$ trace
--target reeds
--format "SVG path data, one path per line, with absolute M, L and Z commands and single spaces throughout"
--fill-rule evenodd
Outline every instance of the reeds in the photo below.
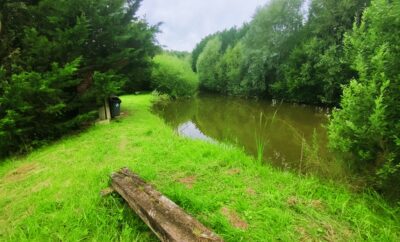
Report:
M 260 113 L 258 123 L 258 130 L 256 127 L 255 132 L 255 138 L 257 154 L 257 160 L 259 163 L 263 163 L 266 144 L 269 142 L 267 133 L 270 133 L 266 131 L 271 131 L 271 129 L 277 114 L 278 110 L 277 108 L 271 118 L 266 117 L 263 112 Z

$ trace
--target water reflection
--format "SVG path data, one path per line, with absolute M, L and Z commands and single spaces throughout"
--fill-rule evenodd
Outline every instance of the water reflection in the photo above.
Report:
M 220 141 L 233 143 L 244 148 L 250 154 L 257 156 L 257 139 L 262 140 L 265 148 L 263 155 L 265 160 L 271 162 L 277 166 L 290 169 L 303 169 L 305 156 L 311 153 L 311 149 L 317 150 L 318 162 L 322 160 L 329 161 L 329 154 L 326 148 L 327 136 L 325 126 L 328 120 L 326 109 L 303 105 L 281 103 L 276 101 L 260 101 L 210 95 L 204 95 L 193 99 L 172 101 L 166 105 L 158 105 L 154 107 L 155 112 L 161 116 L 181 134 L 188 137 L 210 141 Z
M 178 126 L 177 130 L 180 135 L 184 136 L 189 138 L 196 139 L 204 140 L 210 142 L 215 142 L 213 139 L 205 135 L 197 128 L 196 124 L 190 121 L 188 121 Z

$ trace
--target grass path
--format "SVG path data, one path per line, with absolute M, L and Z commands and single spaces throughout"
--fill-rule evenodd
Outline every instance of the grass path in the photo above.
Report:
M 117 195 L 101 198 L 100 191 L 108 186 L 110 173 L 126 165 L 136 172 L 206 225 L 222 236 L 227 241 L 349 241 L 400 241 L 400 230 L 399 211 L 389 206 L 377 196 L 372 194 L 353 194 L 344 187 L 321 181 L 315 178 L 302 177 L 268 167 L 257 165 L 254 159 L 245 155 L 242 150 L 222 144 L 215 145 L 178 137 L 171 128 L 149 111 L 152 97 L 148 95 L 122 97 L 124 118 L 107 125 L 97 125 L 78 135 L 72 136 L 38 150 L 23 158 L 16 158 L 0 163 L 0 241 L 76 241 L 80 240 L 99 241 L 119 240 L 124 241 L 157 241 L 146 227 L 124 204 Z

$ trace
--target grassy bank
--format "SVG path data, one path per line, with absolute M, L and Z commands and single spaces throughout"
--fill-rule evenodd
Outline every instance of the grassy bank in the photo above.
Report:
M 0 163 L 0 240 L 19 241 L 64 241 L 89 240 L 100 241 L 119 240 L 156 241 L 156 239 L 141 221 L 127 208 L 119 197 L 115 195 L 103 198 L 99 195 L 100 191 L 108 186 L 110 173 L 126 165 L 136 172 L 206 225 L 213 229 L 227 241 L 270 241 L 274 240 L 293 241 L 303 240 L 356 241 L 364 240 L 379 241 L 400 241 L 400 223 L 398 213 L 377 196 L 372 194 L 353 194 L 344 187 L 311 178 L 300 177 L 288 172 L 281 172 L 269 167 L 259 166 L 253 158 L 246 156 L 242 150 L 222 144 L 210 144 L 178 137 L 163 121 L 149 111 L 152 97 L 148 95 L 123 97 L 123 117 L 109 125 L 97 125 L 80 134 L 66 138 L 54 144 L 36 151 L 23 158 L 17 158 Z

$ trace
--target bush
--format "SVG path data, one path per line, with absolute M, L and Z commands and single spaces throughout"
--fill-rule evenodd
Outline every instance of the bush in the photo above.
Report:
M 101 104 L 106 96 L 111 93 L 117 93 L 120 87 L 123 85 L 121 77 L 115 75 L 111 72 L 103 73 L 95 72 L 93 76 L 93 82 L 91 88 L 83 93 L 79 94 L 69 91 L 74 89 L 83 81 L 75 76 L 79 66 L 80 58 L 62 67 L 53 64 L 52 70 L 44 73 L 33 72 L 23 72 L 19 74 L 14 74 L 9 82 L 3 82 L 3 94 L 0 99 L 0 157 L 9 155 L 15 152 L 26 152 L 51 140 L 58 138 L 74 129 L 78 128 L 84 123 L 92 120 L 97 117 L 97 109 Z
M 399 140 L 400 128 L 400 88 L 400 33 L 400 3 L 397 1 L 375 0 L 365 12 L 361 26 L 354 26 L 354 32 L 346 36 L 345 40 L 348 62 L 352 63 L 352 68 L 358 72 L 359 78 L 352 81 L 350 85 L 345 88 L 341 103 L 341 108 L 333 113 L 333 118 L 329 126 L 330 145 L 335 149 L 343 153 L 349 153 L 360 167 L 367 167 L 376 173 L 375 184 L 379 186 L 392 183 L 394 179 L 399 179 L 400 171 L 400 144 Z
M 192 70 L 189 62 L 182 60 L 177 57 L 170 55 L 166 54 L 157 55 L 154 59 L 154 67 L 152 71 L 152 85 L 154 89 L 163 94 L 167 94 L 174 98 L 185 97 L 190 97 L 196 95 L 198 88 L 198 79 L 196 74 Z
M 30 72 L 24 72 L 12 75 L 11 80 L 3 83 L 3 94 L 0 100 L 0 156 L 4 156 L 16 151 L 26 151 L 42 142 L 46 139 L 51 139 L 57 137 L 64 130 L 74 126 L 76 119 L 83 119 L 81 115 L 71 119 L 66 119 L 65 115 L 69 114 L 75 107 L 68 105 L 68 101 L 74 99 L 73 95 L 69 94 L 65 91 L 71 86 L 76 86 L 80 81 L 73 77 L 78 68 L 79 60 L 77 60 L 63 67 L 54 64 L 52 70 L 46 73 Z

